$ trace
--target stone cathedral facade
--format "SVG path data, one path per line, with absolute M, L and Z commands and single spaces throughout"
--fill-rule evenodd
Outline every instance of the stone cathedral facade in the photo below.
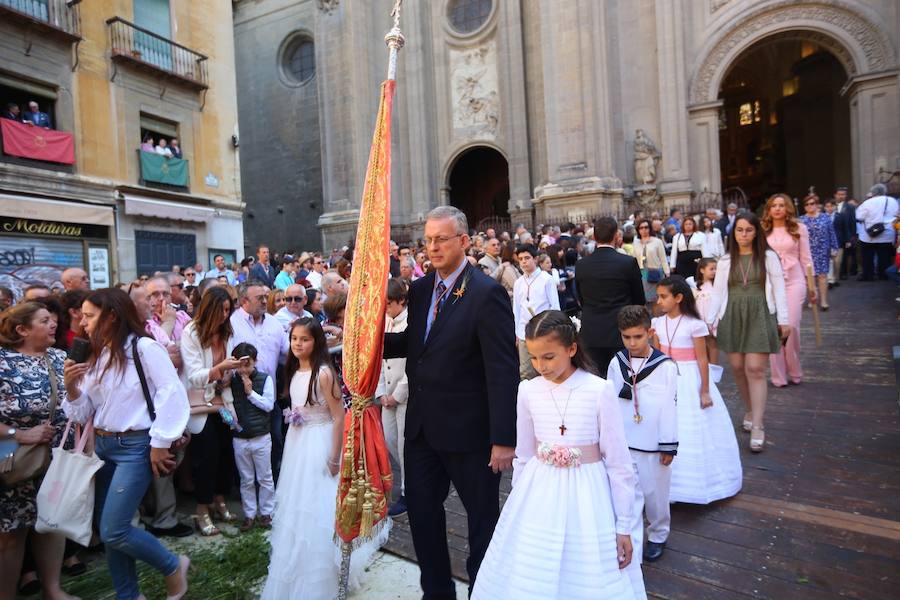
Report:
M 472 227 L 497 222 L 548 222 L 616 212 L 641 204 L 662 209 L 738 194 L 752 206 L 774 190 L 801 196 L 813 185 L 824 196 L 841 184 L 862 198 L 870 185 L 900 170 L 900 62 L 900 3 L 893 0 L 405 0 L 400 21 L 407 43 L 400 55 L 393 135 L 392 224 L 399 238 L 416 235 L 425 214 L 435 205 L 454 204 L 466 211 Z M 329 248 L 346 243 L 354 234 L 381 80 L 386 76 L 387 52 L 382 38 L 390 27 L 390 0 L 237 0 L 234 9 L 242 177 L 247 245 L 265 241 L 277 248 Z

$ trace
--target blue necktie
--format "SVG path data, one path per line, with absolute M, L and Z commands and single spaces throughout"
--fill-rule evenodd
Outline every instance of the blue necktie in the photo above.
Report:
M 437 294 L 437 298 L 435 303 L 434 312 L 432 320 L 435 320 L 438 314 L 441 310 L 446 300 L 445 291 L 446 293 L 447 288 L 443 281 L 440 281 L 437 286 L 435 293 Z

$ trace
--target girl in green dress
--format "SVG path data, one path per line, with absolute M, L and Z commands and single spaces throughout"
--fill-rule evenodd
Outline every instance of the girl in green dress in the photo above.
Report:
M 763 420 L 767 396 L 766 367 L 771 353 L 777 353 L 789 334 L 787 305 L 784 276 L 778 255 L 769 248 L 758 217 L 754 213 L 744 212 L 738 215 L 730 235 L 729 252 L 719 260 L 715 277 L 711 313 L 719 316 L 717 339 L 719 348 L 727 353 L 739 392 L 747 408 L 743 421 L 743 429 L 751 433 L 750 448 L 755 453 L 763 450 L 765 440 Z

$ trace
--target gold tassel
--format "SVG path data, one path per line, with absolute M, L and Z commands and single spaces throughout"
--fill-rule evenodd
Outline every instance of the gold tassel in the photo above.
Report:
M 353 450 L 348 448 L 343 455 L 341 470 L 341 477 L 349 479 L 353 477 L 354 468 L 353 461 Z
M 356 518 L 357 512 L 356 507 L 357 503 L 356 496 L 356 492 L 355 488 L 351 488 L 343 500 L 340 508 L 339 519 L 342 529 L 346 531 L 350 529 Z
M 367 492 L 365 496 L 360 524 L 359 536 L 363 538 L 367 538 L 371 535 L 373 526 L 373 505 L 371 501 L 371 493 Z

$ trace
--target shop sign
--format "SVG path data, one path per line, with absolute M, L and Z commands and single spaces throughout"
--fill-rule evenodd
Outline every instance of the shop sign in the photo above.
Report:
M 87 224 L 78 224 L 32 219 L 1 216 L 0 221 L 0 232 L 14 234 L 38 236 L 45 236 L 74 239 L 89 238 L 99 238 L 104 239 L 108 238 L 108 227 L 99 225 Z

